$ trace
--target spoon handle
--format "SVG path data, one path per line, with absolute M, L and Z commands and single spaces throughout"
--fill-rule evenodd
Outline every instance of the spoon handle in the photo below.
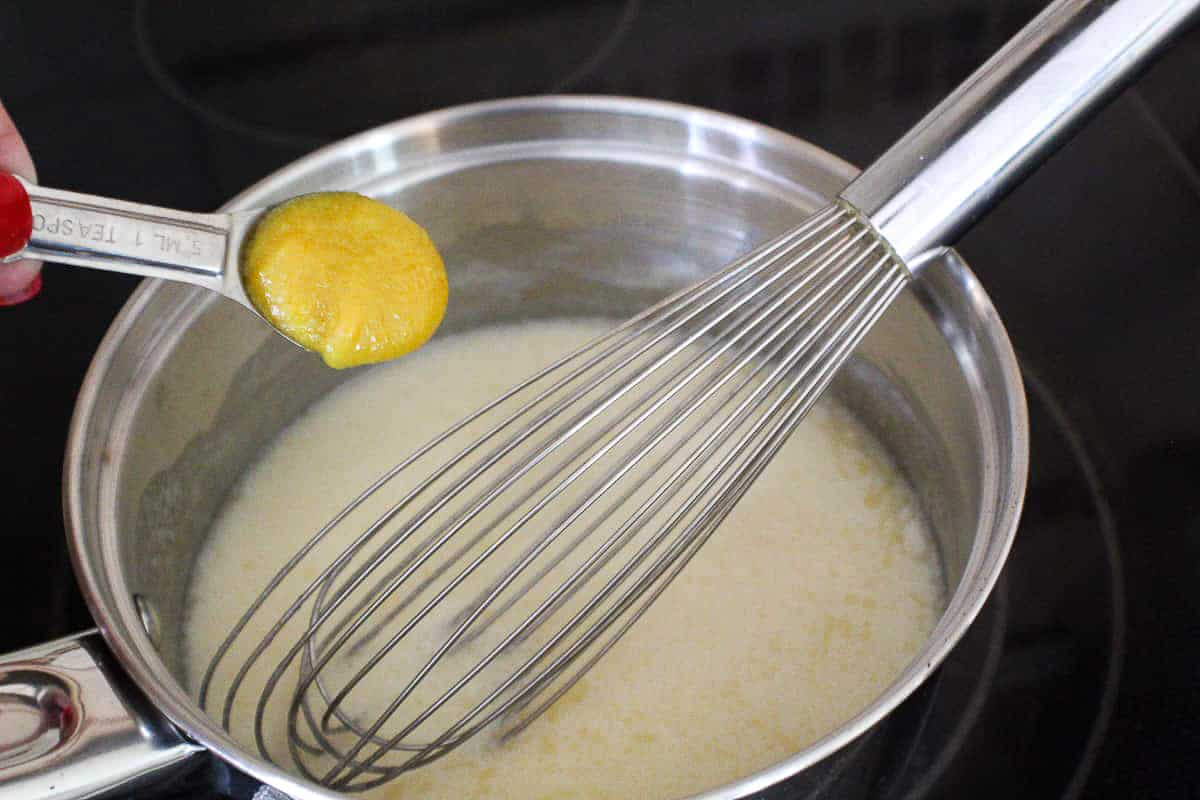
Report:
M 0 174 L 6 188 L 6 212 L 0 215 L 0 242 L 7 242 L 3 261 L 31 258 L 130 274 L 187 282 L 225 293 L 227 264 L 237 255 L 230 215 L 186 212 L 39 186 L 19 177 Z M 21 210 L 12 180 L 25 192 L 28 211 Z

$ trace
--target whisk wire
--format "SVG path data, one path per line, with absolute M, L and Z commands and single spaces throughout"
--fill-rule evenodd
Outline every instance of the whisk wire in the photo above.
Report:
M 607 452 L 618 445 L 625 437 L 686 386 L 694 376 L 699 374 L 715 359 L 734 346 L 740 337 L 756 329 L 753 325 L 741 327 L 738 334 L 725 340 L 682 381 L 677 382 L 666 393 L 646 395 L 656 399 L 619 433 L 599 450 L 578 466 L 483 553 L 436 596 L 430 600 L 413 621 L 399 632 L 373 659 L 363 666 L 355 677 L 332 702 L 335 708 L 354 685 L 427 613 L 437 605 L 530 519 L 560 494 Z M 553 527 L 550 534 L 538 542 L 536 548 L 522 559 L 491 592 L 489 596 L 468 619 L 462 622 L 454 633 L 435 654 L 414 680 L 396 699 L 397 706 L 407 698 L 415 686 L 457 642 L 465 630 L 484 608 L 543 550 L 550 545 L 567 526 L 581 515 L 606 491 L 635 466 L 658 441 L 652 441 L 634 451 L 638 454 L 610 477 L 602 488 L 580 503 L 566 520 Z M 801 281 L 799 285 L 778 297 L 763 311 L 759 313 L 760 320 L 787 302 L 806 281 Z M 710 395 L 711 391 L 704 395 L 660 434 L 659 441 L 685 420 L 690 413 Z M 717 384 L 716 389 L 758 354 L 758 349 L 746 352 L 735 368 L 729 371 Z M 820 266 L 831 263 L 861 237 L 861 233 L 833 252 Z M 377 602 L 381 603 L 396 589 L 398 583 L 384 589 Z M 869 254 L 870 249 L 849 264 L 848 269 L 854 267 Z M 792 312 L 793 320 L 808 309 L 806 304 Z M 536 452 L 543 457 L 549 448 L 544 443 Z M 361 617 L 348 633 L 357 630 Z M 482 503 L 490 503 L 494 496 L 488 496 Z M 822 296 L 818 294 L 809 303 L 816 302 Z M 440 707 L 440 702 L 433 705 L 432 710 Z M 563 440 L 555 438 L 554 445 Z M 531 468 L 526 463 L 521 469 Z M 477 503 L 469 514 L 479 507 Z M 472 678 L 477 670 L 467 676 Z
M 419 717 L 407 728 L 398 735 L 398 738 L 393 740 L 391 744 L 394 745 L 404 736 L 406 732 L 410 731 L 425 718 L 439 707 L 457 692 L 465 683 L 471 679 L 484 667 L 501 652 L 507 645 L 511 644 L 512 640 L 524 630 L 525 626 L 531 622 L 547 608 L 559 595 L 564 589 L 569 588 L 569 584 L 565 584 L 556 592 L 535 612 L 535 614 L 528 618 L 526 622 L 515 631 L 505 640 L 495 647 L 485 660 L 481 661 L 474 669 L 462 678 L 451 689 L 429 708 L 423 716 Z M 445 649 L 439 651 L 435 658 L 440 658 L 448 648 L 462 632 L 462 631 L 475 618 L 473 617 L 465 622 L 460 627 L 446 644 Z M 825 318 L 826 322 L 838 314 L 845 306 L 849 301 L 853 295 L 853 293 L 833 308 L 833 309 Z M 526 566 L 528 560 L 522 562 L 515 568 L 507 574 L 505 579 L 502 584 L 501 588 L 505 585 L 518 573 Z M 606 489 L 622 476 L 624 470 L 630 469 L 635 463 L 639 459 L 635 458 L 623 467 L 623 471 L 615 475 L 611 478 L 604 488 Z M 814 332 L 809 334 L 795 351 L 797 353 L 801 352 L 800 348 L 807 344 L 816 334 L 820 332 L 821 328 L 819 328 Z M 507 688 L 512 683 L 510 681 L 496 690 L 481 706 L 485 704 L 495 697 L 500 692 Z M 851 267 L 855 266 L 868 256 L 871 250 L 869 250 L 862 254 L 850 264 Z M 545 547 L 551 539 L 559 533 L 556 528 L 548 538 L 539 543 L 539 548 Z M 589 499 L 583 503 L 581 507 L 574 512 L 575 516 L 582 512 L 595 497 L 589 497 Z M 485 607 L 495 596 L 499 590 L 496 588 L 483 604 Z M 556 637 L 547 645 L 547 649 L 557 643 L 563 634 Z M 794 321 L 794 316 L 801 314 L 808 309 L 802 307 L 795 312 L 793 318 L 786 321 Z M 694 458 L 708 454 L 707 447 Z M 393 709 L 389 709 L 383 716 L 379 723 L 382 722 Z M 758 353 L 752 352 L 746 356 L 746 361 Z M 520 670 L 514 677 L 514 679 L 522 674 L 524 670 Z M 714 433 L 712 438 L 715 439 L 718 433 L 724 432 L 722 430 Z M 739 414 L 735 417 L 730 419 L 741 419 L 743 415 Z M 673 425 L 669 426 L 668 430 L 681 422 L 681 419 Z M 346 755 L 351 758 L 357 753 L 351 753 Z M 689 411 L 684 414 L 690 413 L 690 409 L 697 407 L 694 405 L 689 407 Z M 460 723 L 465 723 L 469 716 L 463 719 Z M 583 568 L 576 574 L 575 578 L 582 572 Z M 634 564 L 638 563 L 641 559 L 635 559 Z M 446 742 L 442 740 L 441 745 L 446 746 Z M 666 528 L 671 528 L 671 523 L 667 524 Z M 639 418 L 634 424 L 641 423 Z M 864 281 L 859 281 L 860 287 Z M 657 443 L 651 442 L 651 446 Z M 361 674 L 355 678 L 361 678 Z M 639 450 L 639 452 L 649 452 L 645 451 Z M 586 465 L 582 468 L 585 468 L 590 465 Z M 623 573 L 620 577 L 625 577 Z M 436 599 L 440 602 L 440 597 Z M 600 597 L 604 596 L 603 592 Z M 531 660 L 530 665 L 534 662 Z M 367 763 L 370 763 L 370 758 Z M 578 617 L 575 621 L 577 623 Z M 572 479 L 576 476 L 572 476 Z
M 641 461 L 642 456 L 651 451 L 658 442 L 679 425 L 714 391 L 737 373 L 739 368 L 751 362 L 758 353 L 758 349 L 752 349 L 745 353 L 734 368 L 729 371 L 706 393 L 697 401 L 689 403 L 688 409 L 660 432 L 656 441 L 651 441 L 635 449 L 637 455 L 607 479 L 603 486 L 594 492 L 575 509 L 568 518 L 554 526 L 549 534 L 510 571 L 505 576 L 502 582 L 492 588 L 485 601 L 473 603 L 474 612 L 459 624 L 455 631 L 408 686 L 401 692 L 372 728 L 367 730 L 364 741 L 372 736 L 386 720 L 408 697 L 415 686 L 445 655 L 455 645 L 469 625 L 477 618 L 508 584 L 512 582 L 540 552 L 552 544 L 569 524 L 579 517 L 605 492 Z M 753 326 L 744 326 L 736 336 L 727 339 L 683 380 L 673 385 L 671 390 L 655 397 L 655 402 L 645 409 L 619 433 L 581 464 L 520 519 L 488 549 L 436 596 L 428 602 L 420 614 L 419 618 L 443 601 L 445 597 L 501 545 L 525 523 L 561 493 L 597 461 L 621 441 L 674 395 L 684 389 L 694 375 L 702 374 L 703 368 L 736 344 L 739 338 L 757 328 Z M 490 654 L 448 691 L 405 728 L 401 735 L 413 729 L 456 694 L 459 689 L 490 663 L 523 630 L 524 625 L 495 647 Z M 383 649 L 362 667 L 354 677 L 332 701 L 332 706 L 336 706 L 357 683 L 409 631 L 416 619 L 397 633 Z M 785 303 L 806 281 L 802 281 L 777 298 L 760 313 L 760 318 L 765 318 Z M 825 260 L 831 264 L 837 256 L 846 251 L 858 237 L 854 237 Z M 792 311 L 792 320 L 807 309 L 803 306 Z M 867 256 L 865 252 L 852 262 L 851 266 L 856 265 Z M 356 753 L 347 753 L 347 758 L 353 758 Z M 330 710 L 326 710 L 324 717 L 328 720 Z M 391 746 L 396 746 L 399 741 L 394 741 Z M 391 586 L 385 593 L 395 589 Z M 818 294 L 813 301 L 821 298 Z
M 571 628 L 575 627 L 591 609 L 603 599 L 628 573 L 633 567 L 637 565 L 652 548 L 653 544 L 665 537 L 675 522 L 682 518 L 694 503 L 720 474 L 724 473 L 724 467 L 731 463 L 750 441 L 752 436 L 760 430 L 767 420 L 773 417 L 774 407 L 771 415 L 763 419 L 751 433 L 744 438 L 737 451 L 729 457 L 714 473 L 708 484 L 693 494 L 686 507 L 677 512 L 673 519 L 664 526 L 662 531 L 655 541 L 647 545 L 630 563 L 622 573 L 614 577 L 606 587 L 598 594 L 594 600 L 573 619 L 563 631 L 550 642 L 515 673 L 506 684 L 496 689 L 491 696 L 481 703 L 447 732 L 446 737 L 453 733 L 456 729 L 467 722 L 472 716 L 483 708 L 492 700 L 505 690 L 530 667 L 544 656 L 561 638 Z M 604 630 L 611 619 L 618 615 L 644 590 L 647 580 L 652 581 L 654 577 L 660 574 L 665 565 L 670 563 L 677 552 L 679 547 L 686 544 L 689 539 L 687 533 L 673 549 L 662 555 L 651 570 L 648 577 L 631 588 L 608 616 L 590 629 L 591 635 L 580 641 L 570 650 L 562 655 L 556 664 L 547 669 L 540 681 L 553 676 L 557 671 L 557 665 L 569 661 L 574 655 L 576 651 L 586 647 L 594 637 Z M 485 726 L 497 716 L 510 709 L 515 702 L 527 702 L 529 697 L 515 699 L 497 709 L 482 722 L 479 727 Z M 710 443 L 706 443 L 705 449 L 698 453 L 695 458 L 710 454 L 711 448 L 719 445 L 714 432 L 710 448 Z M 857 320 L 852 318 L 845 323 L 839 333 L 844 335 L 847 328 Z M 451 745 L 443 739 L 434 743 L 434 747 L 447 747 Z M 522 728 L 547 706 L 543 706 L 522 724 Z M 459 737 L 464 739 L 468 737 L 479 728 L 473 728 Z M 803 402 L 811 395 L 807 392 L 798 397 L 798 402 Z M 794 355 L 801 353 L 804 345 L 802 343 L 793 350 Z M 776 371 L 776 377 L 783 374 L 788 364 Z M 382 755 L 388 748 L 383 748 L 375 754 L 375 758 Z M 718 495 L 714 503 L 725 497 L 723 493 Z M 856 290 L 863 286 L 864 281 L 859 281 Z M 473 672 L 462 680 L 469 680 L 475 673 Z M 373 758 L 368 757 L 365 763 L 373 763 Z M 493 652 L 489 657 L 493 657 L 497 653 Z M 407 766 L 411 767 L 414 762 L 410 762 Z M 498 646 L 497 651 L 506 643 Z M 819 377 L 823 377 L 824 373 L 819 373 Z M 456 685 L 454 691 L 461 687 Z M 841 305 L 844 309 L 845 303 L 844 301 Z M 351 757 L 356 754 L 347 754 Z M 732 502 L 728 506 L 732 508 Z M 397 736 L 403 736 L 403 732 Z M 627 630 L 627 626 L 622 629 Z M 852 340 L 849 344 L 853 344 Z
M 732 266 L 649 308 L 617 327 L 549 365 L 451 426 L 383 474 L 336 514 L 281 567 L 234 625 L 217 649 L 202 678 L 199 693 L 200 704 L 205 705 L 216 671 L 250 621 L 298 565 L 348 517 L 409 466 L 481 417 L 563 367 L 622 335 L 636 335 L 641 329 L 655 324 L 655 314 L 680 301 L 690 303 L 730 281 L 748 264 L 758 264 L 746 270 L 746 279 L 752 278 L 768 266 L 772 252 L 794 241 L 810 237 L 836 220 L 838 215 L 832 206 L 815 214 L 794 230 L 788 231 L 749 254 Z M 354 550 L 378 532 L 378 527 L 372 526 L 350 544 L 291 604 L 246 663 L 252 667 L 286 624 L 325 580 L 341 568 Z M 231 684 L 229 694 L 235 695 L 246 675 L 240 669 L 239 674 Z M 228 728 L 230 709 L 222 708 L 222 724 Z M 573 375 L 567 375 L 558 385 L 570 380 Z
M 269 678 L 258 705 L 255 724 L 256 738 L 262 748 L 264 710 L 277 685 L 300 650 L 349 595 L 360 586 L 366 575 L 407 541 L 408 537 L 463 489 L 559 413 L 562 409 L 587 392 L 586 385 L 547 411 L 474 466 L 466 477 L 445 490 L 412 518 L 361 568 L 347 582 L 334 599 L 311 624 L 308 632 L 292 646 Z M 470 509 L 453 520 L 448 529 L 444 528 L 433 535 L 434 541 L 421 549 L 391 586 L 380 592 L 372 592 L 367 614 L 371 613 L 390 597 L 396 588 L 438 552 L 442 546 L 454 536 L 503 491 L 549 456 L 562 442 L 618 399 L 612 397 L 601 399 L 577 415 L 553 443 L 542 447 L 536 458 L 523 464 L 519 471 L 510 470 L 492 483 Z M 544 393 L 533 403 L 505 420 L 448 461 L 375 522 L 361 539 L 372 537 L 414 498 L 452 468 L 467 454 L 497 433 L 538 402 L 600 360 L 593 359 Z M 754 264 L 749 273 L 720 291 L 718 300 L 775 262 L 763 259 L 784 248 L 806 241 L 811 236 L 792 233 L 775 240 L 730 269 L 730 274 L 748 264 Z M 660 357 L 634 377 L 625 388 L 626 393 L 688 345 L 684 344 L 675 344 L 667 357 Z M 298 599 L 279 622 L 286 623 L 328 575 L 323 573 Z M 689 318 L 669 326 L 636 351 L 634 357 L 640 356 L 679 328 Z M 845 220 L 804 253 L 810 253 L 854 225 L 854 220 Z M 424 618 L 433 604 L 429 603 L 401 632 L 400 639 Z M 781 276 L 774 273 L 763 284 L 752 288 L 753 295 L 761 294 Z M 821 219 L 805 233 L 817 234 L 828 225 L 827 215 L 818 215 Z M 704 331 L 691 335 L 689 344 L 730 313 L 727 309 L 705 327 Z M 328 573 L 335 574 L 349 559 L 350 553 L 345 551 Z M 629 359 L 608 369 L 598 380 L 609 380 Z M 355 624 L 339 638 L 338 648 L 357 631 L 359 625 Z M 279 630 L 272 630 L 271 635 L 256 649 L 264 651 Z M 497 542 L 485 554 L 490 556 L 503 542 Z M 406 699 L 418 681 L 401 693 Z M 235 678 L 235 691 L 246 671 Z M 447 589 L 446 594 L 461 582 L 460 577 Z M 261 653 L 255 652 L 246 664 L 251 664 Z M 706 308 L 717 301 L 711 299 L 701 308 Z M 712 286 L 720 286 L 723 281 L 714 281 Z M 394 477 L 398 470 L 389 473 Z
M 629 335 L 562 378 L 523 409 L 512 415 L 483 435 L 412 490 L 358 537 L 297 597 L 247 659 L 232 682 L 222 714 L 222 724 L 228 727 L 234 697 L 254 664 L 270 646 L 284 627 L 325 581 L 342 570 L 361 546 L 370 540 L 416 496 L 444 474 L 460 458 L 477 448 L 524 413 L 638 334 L 644 322 L 647 329 L 659 323 L 653 314 L 673 305 L 686 307 L 717 291 L 695 313 L 702 311 L 769 267 L 773 256 L 781 249 L 809 239 L 839 220 L 832 209 L 824 209 L 801 226 L 764 245 L 727 269 L 675 297 L 666 300 L 536 374 L 438 436 L 387 472 L 330 520 L 301 550 L 286 563 L 234 626 L 207 669 L 200 690 L 201 702 L 205 703 L 212 678 L 223 656 L 254 615 L 302 560 L 353 512 L 405 469 L 469 424 L 553 372 L 624 333 Z M 382 559 L 405 542 L 402 536 L 392 540 L 390 551 L 377 553 L 376 558 Z M 645 347 L 653 346 L 684 323 L 678 322 Z M 823 240 L 848 227 L 850 223 L 842 219 L 839 229 Z M 290 664 L 297 653 L 289 652 L 286 663 Z M 350 591 L 358 585 L 352 581 Z
M 199 694 L 206 703 L 224 660 L 285 585 L 293 593 L 232 672 L 221 699 L 222 723 L 229 728 L 237 696 L 253 682 L 262 686 L 254 710 L 254 735 L 260 754 L 278 761 L 267 738 L 268 709 L 286 684 L 286 753 L 300 773 L 331 788 L 361 792 L 444 755 L 493 725 L 501 742 L 516 736 L 556 702 L 627 633 L 718 527 L 825 388 L 841 364 L 910 276 L 853 209 L 836 203 L 691 288 L 673 296 L 533 375 L 407 456 L 341 509 L 281 567 L 232 629 L 206 669 Z M 419 628 L 424 634 L 406 648 L 410 661 L 382 709 L 368 715 L 347 705 L 376 673 L 393 671 L 391 660 Z M 342 545 L 330 537 L 378 501 L 397 478 L 445 449 L 450 451 Z M 331 542 L 337 552 L 306 580 L 300 567 L 327 550 Z
M 704 526 L 697 529 L 696 536 L 681 536 L 682 546 L 689 548 L 689 553 L 676 560 L 672 558 L 673 553 L 669 551 L 661 556 L 649 573 L 654 576 L 661 574 L 660 564 L 673 564 L 669 577 L 644 599 L 640 610 L 620 627 L 600 650 L 576 670 L 574 677 L 543 702 L 536 710 L 505 731 L 506 738 L 515 735 L 525 728 L 569 689 L 632 625 L 683 568 L 711 532 L 715 530 L 786 438 L 807 412 L 824 387 L 832 377 L 834 369 L 828 367 L 819 373 L 818 378 L 791 403 L 786 418 L 775 427 L 768 437 L 771 442 L 756 459 L 757 466 L 753 469 L 741 470 L 736 473 L 739 483 L 730 490 L 722 493 L 724 510 L 705 519 Z M 834 367 L 870 326 L 878 315 L 873 315 L 859 321 L 854 334 L 826 363 Z M 881 294 L 894 296 L 903 286 L 907 279 L 902 277 L 890 283 Z M 636 586 L 626 595 L 632 600 L 638 598 L 639 592 Z M 597 635 L 605 630 L 602 624 L 592 629 Z M 586 647 L 590 640 L 581 640 L 579 647 Z M 570 654 L 564 654 L 563 662 L 569 663 Z M 547 678 L 553 677 L 553 669 L 547 669 Z M 742 442 L 749 443 L 748 437 Z

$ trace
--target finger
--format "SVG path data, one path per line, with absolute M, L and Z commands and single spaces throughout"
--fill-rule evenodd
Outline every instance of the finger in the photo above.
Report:
M 32 182 L 36 182 L 37 177 L 33 162 L 29 152 L 10 115 L 0 101 L 0 169 L 19 175 Z
M 41 288 L 40 262 L 33 260 L 23 260 L 0 266 L 0 307 L 15 305 L 26 301 L 37 295 Z
M 0 306 L 13 305 L 29 299 L 36 295 L 41 287 L 40 269 L 41 262 L 33 260 L 24 260 L 0 266 Z M 30 153 L 6 109 L 0 102 L 0 170 L 18 175 L 31 181 L 36 181 L 36 172 Z

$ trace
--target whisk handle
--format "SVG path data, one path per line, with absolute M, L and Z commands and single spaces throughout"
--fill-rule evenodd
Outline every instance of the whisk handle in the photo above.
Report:
M 904 261 L 913 264 L 924 254 L 952 244 L 966 229 L 1064 142 L 1198 16 L 1200 0 L 1055 0 L 1001 49 L 844 190 L 842 198 L 862 212 Z

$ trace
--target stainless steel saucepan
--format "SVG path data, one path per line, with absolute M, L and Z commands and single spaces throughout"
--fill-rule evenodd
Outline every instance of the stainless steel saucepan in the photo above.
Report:
M 183 661 L 184 592 L 210 522 L 240 473 L 290 420 L 346 378 L 273 334 L 238 306 L 198 287 L 147 281 L 135 292 L 100 346 L 79 397 L 66 457 L 65 506 L 75 567 L 99 629 L 0 658 L 0 798 L 83 797 L 163 775 L 206 751 L 295 799 L 336 796 L 258 759 L 233 741 L 184 691 L 182 677 L 196 667 Z M 444 254 L 452 282 L 446 333 L 518 319 L 569 316 L 624 317 L 699 278 L 819 208 L 855 175 L 850 165 L 802 141 L 739 119 L 678 105 L 615 98 L 544 97 L 477 104 L 412 118 L 347 139 L 288 166 L 231 201 L 226 210 L 262 206 L 311 190 L 356 190 L 393 202 L 427 227 Z M 919 280 L 895 304 L 835 383 L 834 392 L 873 429 L 911 480 L 938 538 L 950 604 L 924 648 L 890 687 L 859 714 L 811 746 L 703 797 L 741 797 L 776 786 L 832 781 L 856 748 L 845 746 L 875 725 L 925 681 L 973 619 L 999 574 L 1014 534 L 1025 486 L 1028 448 L 1024 396 L 1011 346 L 989 300 L 957 253 L 948 250 L 922 265 Z

